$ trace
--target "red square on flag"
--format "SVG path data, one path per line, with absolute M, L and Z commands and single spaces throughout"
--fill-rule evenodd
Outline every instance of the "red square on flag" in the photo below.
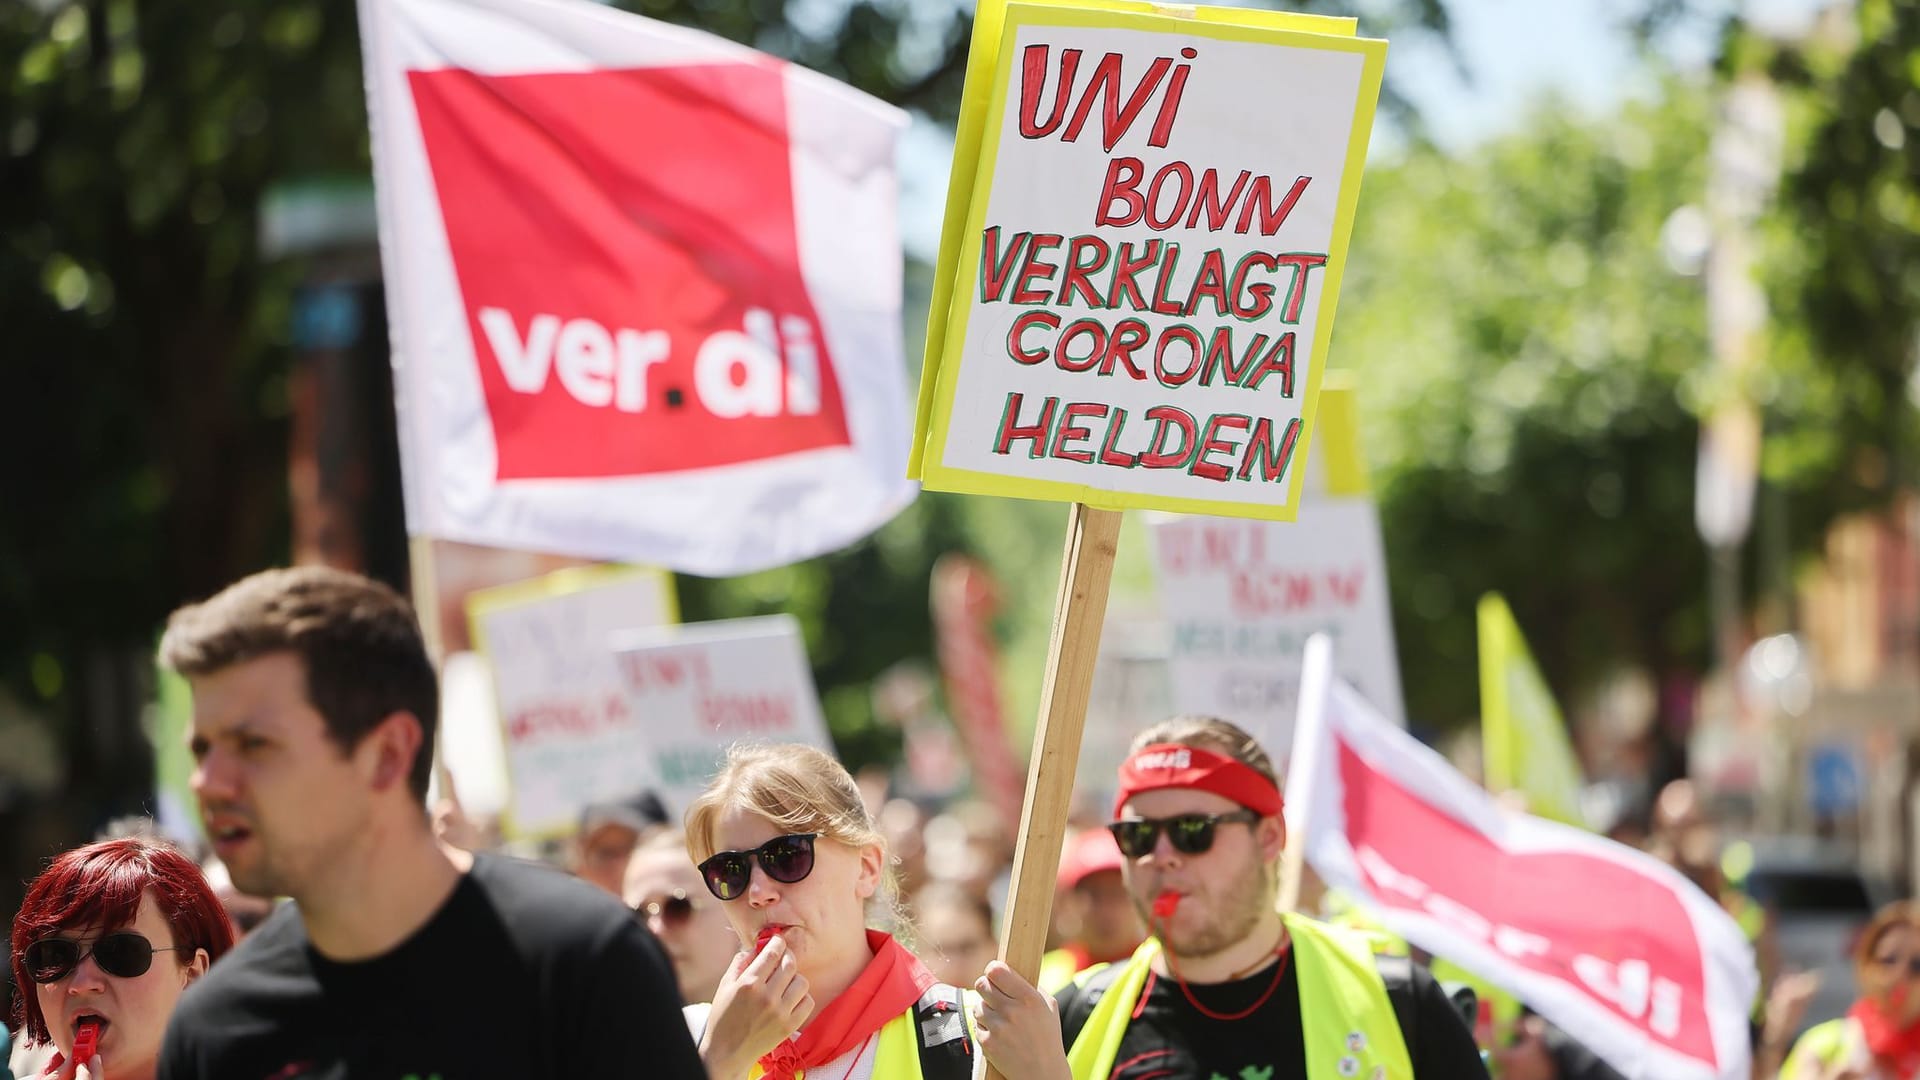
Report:
M 746 62 L 494 77 L 456 69 L 408 72 L 495 439 L 499 480 L 581 478 L 650 474 L 726 465 L 852 443 L 835 370 L 801 267 L 782 69 L 777 65 Z

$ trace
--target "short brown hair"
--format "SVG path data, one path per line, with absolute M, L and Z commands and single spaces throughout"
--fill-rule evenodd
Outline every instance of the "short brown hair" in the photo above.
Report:
M 1871 963 L 1873 952 L 1881 940 L 1889 931 L 1903 926 L 1920 932 L 1920 902 L 1910 901 L 1895 901 L 1883 906 L 1861 932 L 1855 942 L 1854 958 L 1856 969 L 1867 967 Z
M 186 677 L 208 675 L 266 655 L 289 651 L 299 657 L 306 673 L 306 697 L 324 720 L 330 738 L 345 752 L 353 750 L 370 731 L 394 712 L 412 713 L 421 727 L 422 743 L 408 775 L 411 792 L 424 803 L 431 773 L 438 702 L 437 676 L 410 605 L 390 587 L 359 575 L 322 566 L 269 570 L 249 576 L 202 603 L 182 607 L 172 614 L 159 648 L 160 663 Z
M 1198 747 L 1226 755 L 1254 769 L 1278 788 L 1280 784 L 1276 770 L 1268 753 L 1251 734 L 1231 722 L 1217 717 L 1195 714 L 1185 714 L 1157 723 L 1139 734 L 1132 742 L 1129 753 L 1136 753 L 1147 746 L 1167 744 Z

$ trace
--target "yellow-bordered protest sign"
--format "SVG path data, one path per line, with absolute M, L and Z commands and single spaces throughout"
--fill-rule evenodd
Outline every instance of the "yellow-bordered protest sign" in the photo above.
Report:
M 1037 976 L 1123 510 L 1133 508 L 1287 521 L 1295 517 L 1387 44 L 1356 37 L 1352 19 L 1114 0 L 978 2 L 931 308 L 909 474 L 931 489 L 1067 501 L 1072 505 L 1001 947 L 1002 960 L 1030 979 Z M 1365 484 L 1351 460 L 1328 478 L 1342 487 Z
M 1351 20 L 1213 8 L 1175 8 L 1135 3 L 1013 4 L 978 12 L 933 305 L 911 471 L 930 488 L 1077 502 L 1103 509 L 1143 508 L 1290 521 L 1296 512 L 1327 347 L 1384 62 L 1385 42 L 1354 37 Z

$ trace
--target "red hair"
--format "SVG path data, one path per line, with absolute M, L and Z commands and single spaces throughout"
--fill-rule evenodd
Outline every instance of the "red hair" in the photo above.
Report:
M 227 915 L 197 865 L 171 844 L 132 837 L 95 843 L 60 854 L 30 885 L 11 932 L 11 965 L 16 992 L 12 1018 L 28 1044 L 47 1043 L 51 1037 L 25 963 L 25 951 L 32 942 L 63 931 L 97 928 L 106 931 L 128 926 L 136 920 L 142 898 L 150 894 L 171 929 L 174 947 L 185 947 L 174 955 L 182 965 L 192 962 L 195 949 L 205 949 L 211 962 L 219 959 L 235 942 Z

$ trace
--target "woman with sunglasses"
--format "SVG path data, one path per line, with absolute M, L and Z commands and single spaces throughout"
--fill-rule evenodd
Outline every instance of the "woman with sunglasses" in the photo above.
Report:
M 963 1019 L 960 991 L 939 984 L 916 958 L 888 934 L 867 928 L 868 908 L 887 892 L 886 849 L 852 778 L 836 760 L 809 746 L 734 746 L 722 770 L 686 813 L 687 843 L 709 893 L 718 899 L 743 948 L 724 975 L 711 1007 L 689 1006 L 688 1019 L 715 1080 L 893 1080 L 937 1080 L 971 1075 L 972 1041 Z
M 27 1045 L 52 1044 L 58 1052 L 46 1073 L 64 1080 L 79 1074 L 123 1080 L 146 1080 L 154 1074 L 162 1036 L 183 990 L 233 945 L 233 932 L 222 907 L 194 862 L 167 844 L 144 839 L 119 839 L 92 844 L 63 854 L 32 882 L 11 930 L 11 962 L 17 993 L 13 1014 Z
M 1844 1017 L 1819 1024 L 1802 1034 L 1780 1069 L 1781 1080 L 1911 1080 L 1920 1074 L 1920 904 L 1905 900 L 1884 906 L 1861 933 L 1854 948 L 1855 974 L 1859 997 Z

